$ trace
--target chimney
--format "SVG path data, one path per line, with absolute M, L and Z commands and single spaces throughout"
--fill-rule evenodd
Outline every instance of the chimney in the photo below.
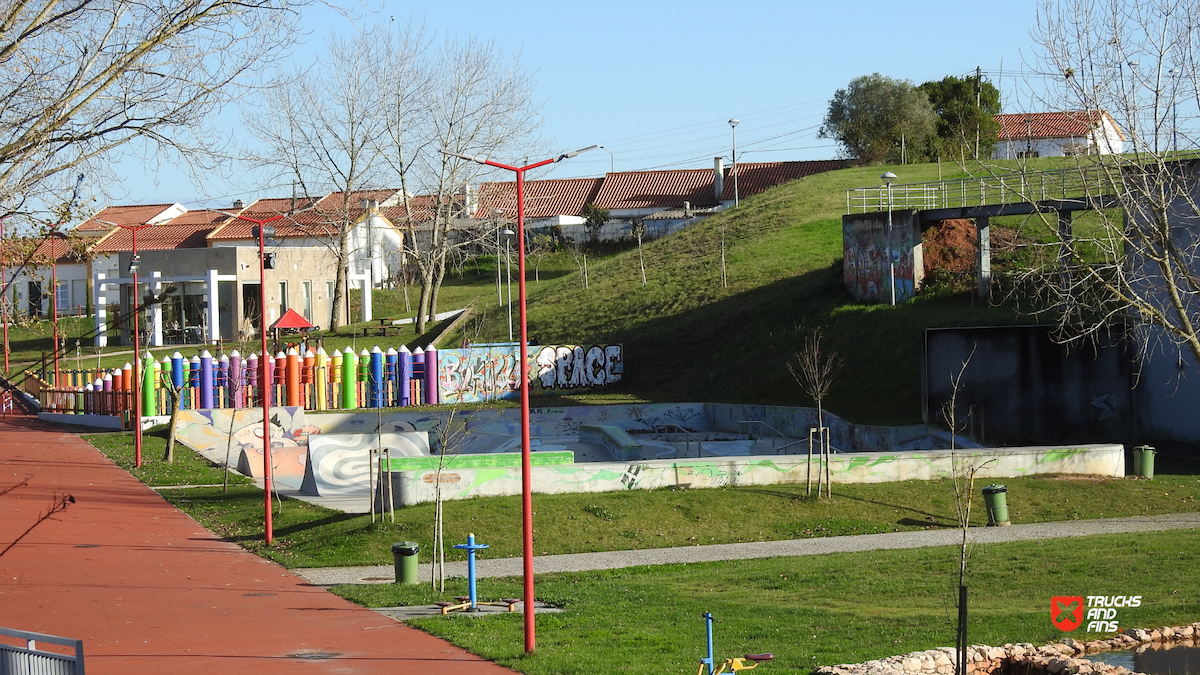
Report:
M 243 200 L 239 199 L 235 199 L 232 204 L 232 208 L 235 210 L 240 210 L 244 208 L 244 204 Z
M 714 195 L 717 202 L 721 202 L 724 188 L 724 178 L 723 159 L 717 156 L 714 160 Z

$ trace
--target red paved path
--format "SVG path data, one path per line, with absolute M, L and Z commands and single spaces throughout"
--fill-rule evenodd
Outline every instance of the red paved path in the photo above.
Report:
M 0 626 L 83 639 L 87 672 L 92 675 L 108 673 L 397 673 L 418 671 L 433 675 L 512 675 L 510 671 L 379 614 L 344 601 L 285 570 L 215 536 L 120 469 L 81 439 L 26 418 L 0 418 L 0 552 L 42 515 L 57 497 L 72 494 L 77 502 L 41 525 L 0 557 Z M 294 654 L 337 654 L 327 660 L 310 660 Z

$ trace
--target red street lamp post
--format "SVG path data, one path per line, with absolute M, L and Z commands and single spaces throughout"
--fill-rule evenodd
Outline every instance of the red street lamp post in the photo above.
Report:
M 225 214 L 255 224 L 255 235 L 258 239 L 260 278 L 260 336 L 262 353 L 259 361 L 260 371 L 259 376 L 263 413 L 264 474 L 264 492 L 265 506 L 264 515 L 265 541 L 269 546 L 273 541 L 272 510 L 272 466 L 270 446 L 270 423 L 269 419 L 270 389 L 266 385 L 268 378 L 265 277 L 265 238 L 267 234 L 265 225 L 283 218 L 290 214 L 280 214 L 264 219 L 256 219 L 241 215 Z
M 532 508 L 530 418 L 526 289 L 526 275 L 524 229 L 524 176 L 526 171 L 574 157 L 583 152 L 598 149 L 600 145 L 594 145 L 521 167 L 502 164 L 483 157 L 460 154 L 443 149 L 438 151 L 444 154 L 516 173 L 519 310 L 520 340 L 519 345 L 519 360 L 521 404 L 522 482 L 524 609 L 525 651 L 531 654 L 536 648 L 533 567 L 533 531 Z
M 60 377 L 60 361 L 59 357 L 60 345 L 57 306 L 58 291 L 57 276 L 57 263 L 56 240 L 62 238 L 66 238 L 66 234 L 58 231 L 59 224 L 50 228 L 49 235 L 51 246 L 52 277 L 51 284 L 51 309 L 53 344 L 54 388 L 58 388 Z
M 142 375 L 142 363 L 140 351 L 139 310 L 138 304 L 140 297 L 139 293 L 138 274 L 140 263 L 137 246 L 137 235 L 138 231 L 152 225 L 148 223 L 138 225 L 129 225 L 117 224 L 120 228 L 130 231 L 132 236 L 132 255 L 130 265 L 133 281 L 133 291 L 131 296 L 133 341 L 135 349 L 135 364 L 132 390 L 134 399 L 134 423 L 135 467 L 142 467 L 142 427 L 141 423 L 142 411 L 141 385 Z
M 0 283 L 3 287 L 3 295 L 0 299 L 3 307 L 3 316 L 4 368 L 6 374 L 9 370 L 10 345 L 8 333 L 9 313 L 9 304 L 7 293 L 9 285 L 7 277 L 7 252 L 4 248 L 0 248 Z M 0 247 L 4 245 L 4 222 L 8 216 L 0 217 Z

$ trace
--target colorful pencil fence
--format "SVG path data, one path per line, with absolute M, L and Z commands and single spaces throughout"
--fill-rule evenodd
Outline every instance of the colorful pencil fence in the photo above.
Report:
M 27 371 L 25 389 L 40 401 L 43 412 L 130 416 L 133 408 L 133 379 L 140 376 L 143 416 L 168 415 L 177 392 L 180 407 L 201 409 L 263 406 L 265 396 L 270 406 L 294 406 L 315 411 L 402 407 L 513 398 L 517 392 L 516 345 L 502 344 L 447 350 L 372 347 L 356 353 L 350 347 L 328 354 L 322 347 L 299 354 L 295 348 L 274 354 L 242 356 L 237 350 L 216 357 L 206 350 L 187 358 L 177 351 L 157 360 L 147 351 L 140 375 L 129 362 L 117 370 L 60 370 L 57 386 L 50 384 L 53 373 Z M 531 385 L 541 393 L 601 386 L 618 381 L 622 373 L 620 346 L 541 346 L 530 349 Z

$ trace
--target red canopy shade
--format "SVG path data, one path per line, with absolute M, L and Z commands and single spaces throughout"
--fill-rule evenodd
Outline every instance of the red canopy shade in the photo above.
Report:
M 278 329 L 312 329 L 313 325 L 292 309 L 289 309 L 277 320 L 268 327 L 273 330 Z

